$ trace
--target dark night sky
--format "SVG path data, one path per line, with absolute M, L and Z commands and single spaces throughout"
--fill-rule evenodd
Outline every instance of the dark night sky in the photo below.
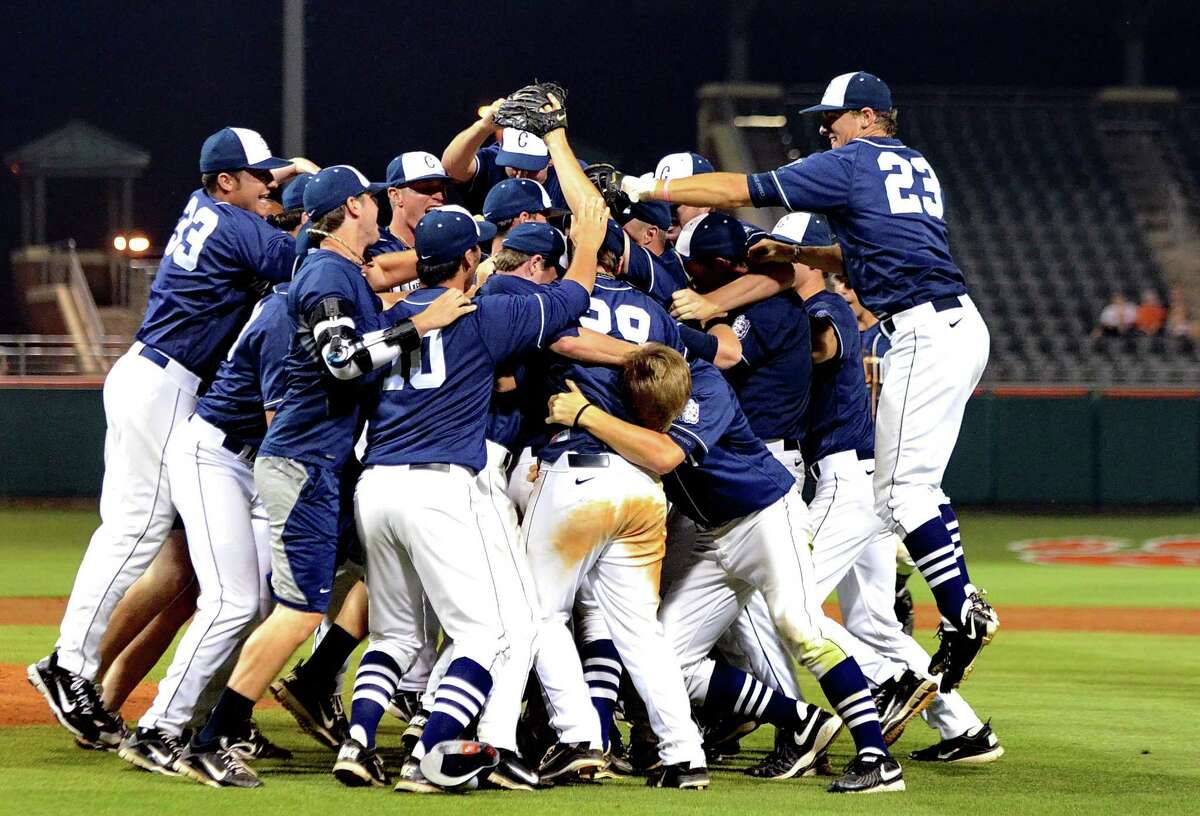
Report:
M 610 149 L 634 171 L 649 169 L 660 154 L 693 146 L 696 86 L 725 75 L 728 0 L 680 2 L 465 2 L 392 3 L 312 0 L 308 5 L 308 155 L 319 164 L 351 163 L 378 177 L 390 157 L 405 148 L 440 152 L 449 138 L 472 119 L 476 106 L 537 77 L 558 79 L 569 88 L 572 131 L 580 140 Z M 10 150 L 74 118 L 82 118 L 149 150 L 154 160 L 136 192 L 135 217 L 160 247 L 189 191 L 196 186 L 198 146 L 206 135 L 229 123 L 260 129 L 274 148 L 280 146 L 280 5 L 276 0 L 136 3 L 46 2 L 9 5 L 0 36 L 0 153 Z M 1146 61 L 1148 83 L 1200 88 L 1200 62 L 1194 51 L 1200 4 L 1173 0 L 1022 2 L 994 0 L 846 0 L 840 3 L 757 2 L 751 60 L 752 79 L 788 83 L 823 83 L 838 73 L 863 67 L 883 76 L 902 97 L 905 84 L 1029 85 L 1045 87 L 1094 87 L 1117 83 L 1122 77 L 1121 32 L 1130 14 L 1148 14 Z M 50 188 L 50 238 L 100 234 L 79 222 L 103 223 L 103 198 L 64 184 Z M 18 234 L 13 177 L 0 172 L 0 250 Z

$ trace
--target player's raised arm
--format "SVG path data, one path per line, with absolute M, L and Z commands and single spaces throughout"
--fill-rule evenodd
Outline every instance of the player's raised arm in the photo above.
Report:
M 671 204 L 724 209 L 735 209 L 752 205 L 748 178 L 745 174 L 715 172 L 674 179 L 662 179 L 625 176 L 621 181 L 621 188 L 633 202 L 652 200 L 664 201 Z
M 482 109 L 480 118 L 456 135 L 447 146 L 442 155 L 442 164 L 447 174 L 456 182 L 463 183 L 471 181 L 477 170 L 476 153 L 494 130 L 493 114 L 505 99 L 501 98 Z
M 605 236 L 608 220 L 608 210 L 602 198 L 598 195 L 594 195 L 589 199 L 585 200 L 582 207 L 575 212 L 571 230 L 571 238 L 574 248 L 572 259 L 564 280 L 574 281 L 585 288 L 590 295 L 594 285 L 597 266 L 597 256 Z

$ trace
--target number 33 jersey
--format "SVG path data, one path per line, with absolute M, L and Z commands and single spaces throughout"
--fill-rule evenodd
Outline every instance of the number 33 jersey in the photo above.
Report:
M 254 285 L 257 279 L 279 282 L 289 280 L 295 256 L 295 241 L 289 234 L 268 225 L 262 217 L 231 204 L 217 201 L 201 189 L 193 193 L 166 247 L 149 294 L 146 315 L 135 337 L 174 359 L 207 383 L 211 381 L 221 361 L 260 296 Z
M 793 211 L 815 211 L 826 215 L 841 247 L 844 265 L 852 286 L 865 307 L 880 318 L 937 298 L 966 294 L 964 276 L 951 257 L 945 220 L 943 192 L 933 169 L 924 157 L 895 138 L 872 137 L 855 139 L 843 147 L 812 155 L 769 172 L 748 175 L 751 200 L 756 207 L 781 206 Z

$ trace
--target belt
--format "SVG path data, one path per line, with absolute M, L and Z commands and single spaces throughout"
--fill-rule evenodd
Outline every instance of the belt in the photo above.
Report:
M 940 312 L 962 307 L 961 296 L 949 296 L 929 301 L 935 312 Z M 883 330 L 889 335 L 895 332 L 895 324 L 890 316 L 882 321 Z
M 421 470 L 441 472 L 446 473 L 450 472 L 451 466 L 445 463 L 420 463 L 408 465 L 409 470 Z
M 160 368 L 165 369 L 170 361 L 168 357 L 156 349 L 149 346 L 144 345 L 139 351 L 139 355 L 147 359 Z
M 232 435 L 228 434 L 220 428 L 208 421 L 198 413 L 194 413 L 189 420 L 208 444 L 216 444 L 246 461 L 253 462 L 257 454 L 257 448 Z
M 251 460 L 255 459 L 257 452 L 257 448 L 244 443 L 237 439 L 226 434 L 224 438 L 221 442 L 221 447 L 231 452 L 240 457 Z
M 585 454 L 569 453 L 567 457 L 567 463 L 569 467 L 588 468 L 605 468 L 609 467 L 609 455 L 605 454 Z

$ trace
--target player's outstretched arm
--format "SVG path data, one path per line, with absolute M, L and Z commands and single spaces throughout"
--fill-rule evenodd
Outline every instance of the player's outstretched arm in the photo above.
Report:
M 620 365 L 630 353 L 636 349 L 637 345 L 580 326 L 577 336 L 563 336 L 550 345 L 550 349 L 556 353 L 576 361 L 604 365 Z
M 662 475 L 669 472 L 682 463 L 684 456 L 682 449 L 667 435 L 616 418 L 591 403 L 571 380 L 567 380 L 568 391 L 550 397 L 549 414 L 545 422 L 586 430 L 607 444 L 623 458 L 631 463 Z
M 621 180 L 621 188 L 633 201 L 656 200 L 693 206 L 708 206 L 720 209 L 735 209 L 751 205 L 749 186 L 745 174 L 717 172 L 701 174 L 683 178 L 667 180 L 626 176 Z
M 375 256 L 364 269 L 364 274 L 368 283 L 375 292 L 382 292 L 417 279 L 417 259 L 415 250 L 385 253 Z
M 482 109 L 480 118 L 455 136 L 447 146 L 442 155 L 442 164 L 447 174 L 455 181 L 461 183 L 469 182 L 476 173 L 476 153 L 494 130 L 493 117 L 494 112 L 505 99 L 501 98 Z
M 276 183 L 279 184 L 297 175 L 304 174 L 316 174 L 322 169 L 309 159 L 302 157 L 295 157 L 288 160 L 292 163 L 284 167 L 275 169 L 270 171 Z
M 546 133 L 545 140 L 551 156 L 563 195 L 572 213 L 577 215 L 580 209 L 588 202 L 598 199 L 603 205 L 603 199 L 596 188 L 583 172 L 567 139 L 565 127 Z
M 770 263 L 800 263 L 820 270 L 827 274 L 844 273 L 843 257 L 840 245 L 818 246 L 801 246 L 765 238 L 757 241 L 747 252 L 748 262 L 759 265 Z

